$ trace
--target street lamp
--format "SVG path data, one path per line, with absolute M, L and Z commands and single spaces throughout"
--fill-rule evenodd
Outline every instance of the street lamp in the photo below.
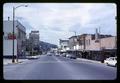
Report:
M 15 9 L 16 9 L 23 6 L 26 7 L 28 6 L 26 5 L 20 5 L 16 7 L 13 7 L 13 38 L 14 36 L 14 25 L 15 23 L 14 24 L 15 13 Z M 14 63 L 15 62 L 14 57 L 14 37 L 13 40 L 13 52 L 12 63 Z

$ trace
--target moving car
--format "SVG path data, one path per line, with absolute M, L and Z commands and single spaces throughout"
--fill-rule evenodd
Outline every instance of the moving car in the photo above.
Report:
M 104 63 L 108 64 L 106 65 L 117 66 L 117 57 L 111 57 L 107 58 L 105 61 L 104 59 Z
M 54 54 L 52 53 L 47 53 L 47 56 L 52 56 Z
M 52 56 L 52 54 L 47 54 L 47 56 Z

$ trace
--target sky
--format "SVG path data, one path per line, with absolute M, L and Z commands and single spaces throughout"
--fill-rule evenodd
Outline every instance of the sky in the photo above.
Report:
M 100 33 L 103 34 L 107 34 L 115 36 L 117 35 L 117 30 L 115 17 L 117 16 L 116 4 L 112 3 L 5 3 L 3 6 L 3 20 L 7 20 L 9 16 L 11 21 L 13 19 L 13 13 L 13 7 L 16 7 L 22 5 L 28 5 L 28 7 L 26 7 L 22 6 L 15 9 L 15 19 L 19 21 L 26 27 L 26 29 L 27 37 L 31 30 L 39 30 L 40 34 L 40 40 L 43 41 L 54 44 L 59 45 L 59 39 L 67 39 L 75 34 L 76 31 L 76 35 L 80 35 L 85 33 L 90 34 L 94 34 L 96 28 L 100 28 Z

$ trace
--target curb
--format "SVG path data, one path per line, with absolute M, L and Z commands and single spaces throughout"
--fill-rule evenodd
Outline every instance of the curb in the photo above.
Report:
M 21 62 L 9 63 L 4 64 L 2 65 L 14 64 L 18 64 L 23 62 L 24 61 L 19 61 Z
M 76 59 L 78 60 L 90 62 L 97 63 L 102 63 L 100 61 L 96 61 L 90 60 L 79 58 Z
M 3 65 L 5 65 L 15 64 L 19 64 L 27 61 L 18 61 L 20 62 L 16 62 L 12 63 L 13 62 L 3 63 Z

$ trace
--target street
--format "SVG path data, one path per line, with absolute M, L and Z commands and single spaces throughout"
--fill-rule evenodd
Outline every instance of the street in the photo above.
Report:
M 51 56 L 43 55 L 39 57 L 41 58 L 31 60 L 18 64 L 14 64 L 4 65 L 3 69 L 4 73 L 3 73 L 5 81 L 6 80 L 112 80 L 116 79 L 117 73 L 117 68 L 115 67 L 107 66 L 106 64 L 100 63 L 91 63 L 86 61 L 82 61 L 74 59 L 70 59 L 65 57 L 59 56 Z

